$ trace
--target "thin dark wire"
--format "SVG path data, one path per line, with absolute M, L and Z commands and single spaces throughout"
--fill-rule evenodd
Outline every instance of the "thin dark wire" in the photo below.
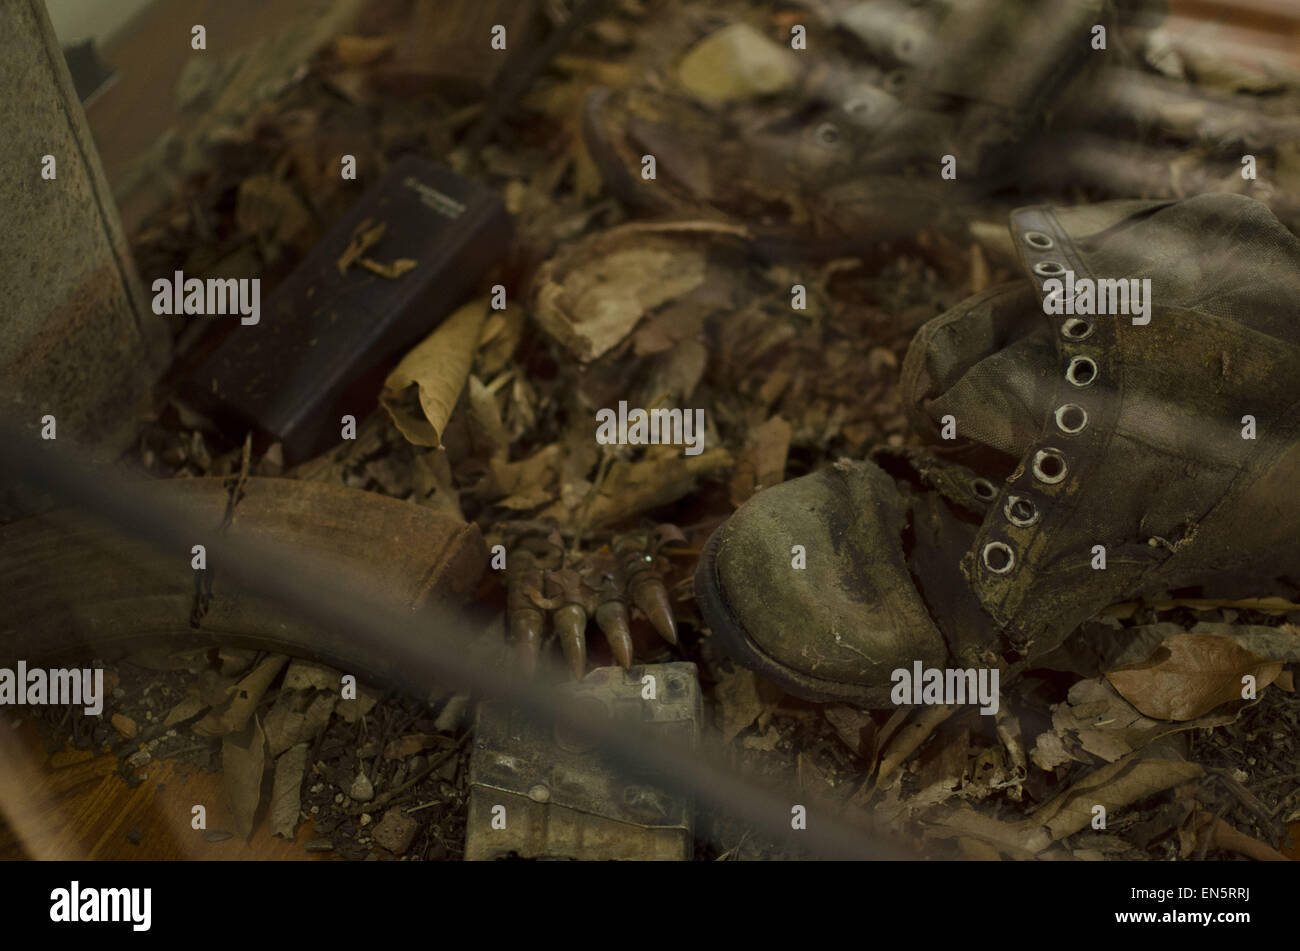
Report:
M 222 576 L 247 591 L 276 601 L 305 620 L 352 635 L 430 683 L 453 684 L 484 696 L 505 699 L 528 713 L 585 736 L 611 766 L 643 775 L 649 769 L 664 787 L 680 795 L 691 795 L 736 819 L 752 824 L 767 837 L 803 853 L 827 859 L 915 859 L 899 846 L 825 811 L 801 795 L 759 788 L 681 744 L 670 744 L 637 724 L 594 719 L 560 693 L 472 660 L 464 615 L 442 606 L 417 616 L 396 611 L 352 579 L 321 564 L 311 564 L 269 542 L 214 536 L 186 508 L 150 496 L 144 484 L 123 479 L 119 474 L 76 465 L 62 449 L 0 424 L 0 472 L 46 491 L 64 503 L 99 516 L 125 532 L 174 551 L 188 551 L 192 539 L 206 535 L 208 564 L 221 566 Z M 797 803 L 808 807 L 807 829 L 791 829 L 792 807 Z M 0 597 L 0 611 L 9 599 Z

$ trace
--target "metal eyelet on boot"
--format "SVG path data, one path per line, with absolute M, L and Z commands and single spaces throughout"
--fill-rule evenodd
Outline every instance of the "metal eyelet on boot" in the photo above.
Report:
M 1011 571 L 1015 563 L 1015 553 L 1006 543 L 996 541 L 987 543 L 982 550 L 982 559 L 986 568 L 996 574 L 1005 574 Z
M 1059 450 L 1052 448 L 1047 448 L 1036 451 L 1033 461 L 1032 470 L 1036 479 L 1047 484 L 1055 484 L 1063 481 L 1067 473 L 1067 466 L 1064 456 Z
M 1092 322 L 1079 318 L 1069 318 L 1063 324 L 1061 330 L 1062 336 L 1069 340 L 1076 341 L 1084 340 L 1092 334 L 1094 330 Z
M 1055 411 L 1055 420 L 1058 427 L 1064 434 L 1075 435 L 1082 431 L 1088 424 L 1088 414 L 1080 405 L 1068 403 L 1058 407 Z
M 974 495 L 978 498 L 985 501 L 992 500 L 996 495 L 996 489 L 992 483 L 985 479 L 977 478 L 971 482 L 971 488 Z
M 1051 260 L 1037 262 L 1033 267 L 1034 273 L 1044 277 L 1054 277 L 1065 273 L 1065 267 L 1059 262 Z
M 838 145 L 841 138 L 839 128 L 834 124 L 829 122 L 825 122 L 816 128 L 814 133 L 816 141 L 821 145 L 830 147 Z
M 1056 245 L 1051 237 L 1043 232 L 1035 231 L 1028 231 L 1023 233 L 1022 237 L 1027 245 L 1038 250 L 1050 250 Z
M 1030 527 L 1039 520 L 1039 511 L 1032 501 L 1022 497 L 1013 495 L 1008 497 L 1004 509 L 1004 513 L 1009 522 L 1018 527 Z
M 1075 356 L 1070 360 L 1065 373 L 1067 379 L 1073 386 L 1082 388 L 1091 385 L 1095 380 L 1098 374 L 1098 368 L 1096 363 L 1092 358 L 1084 356 Z

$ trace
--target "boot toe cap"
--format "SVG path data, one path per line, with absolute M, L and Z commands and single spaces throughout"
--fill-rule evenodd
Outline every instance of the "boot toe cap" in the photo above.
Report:
M 716 534 L 696 585 L 707 589 L 700 598 L 707 621 L 738 658 L 782 683 L 791 692 L 814 699 L 841 697 L 887 702 L 891 671 L 920 660 L 929 665 L 942 663 L 948 651 L 911 579 L 903 547 L 907 518 L 904 500 L 889 477 L 870 462 L 846 462 L 764 491 L 742 506 Z

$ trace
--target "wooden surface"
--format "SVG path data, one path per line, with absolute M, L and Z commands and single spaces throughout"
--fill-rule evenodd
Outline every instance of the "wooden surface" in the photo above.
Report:
M 8 720 L 0 720 L 0 803 L 5 811 L 0 826 L 0 860 L 40 859 L 87 860 L 316 860 L 332 858 L 332 853 L 307 853 L 304 844 L 316 837 L 309 822 L 300 827 L 294 842 L 271 836 L 263 814 L 248 842 L 233 836 L 221 842 L 205 842 L 204 831 L 191 828 L 193 805 L 205 805 L 208 832 L 234 829 L 219 773 L 207 773 L 176 761 L 151 762 L 136 773 L 149 778 L 132 789 L 118 773 L 118 759 L 111 754 L 72 750 L 51 755 L 47 753 L 34 725 L 29 722 L 16 729 Z
M 118 71 L 118 80 L 90 105 L 87 116 L 108 182 L 118 192 L 132 166 L 169 128 L 184 128 L 196 120 L 196 115 L 183 115 L 177 106 L 177 85 L 185 65 L 202 56 L 216 66 L 230 63 L 234 57 L 268 37 L 319 15 L 331 0 L 159 0 L 123 29 L 102 52 L 104 63 Z M 128 235 L 135 230 L 144 216 L 162 203 L 172 183 L 154 178 L 134 184 L 129 194 L 117 194 Z M 207 50 L 195 52 L 190 45 L 193 25 L 205 26 Z

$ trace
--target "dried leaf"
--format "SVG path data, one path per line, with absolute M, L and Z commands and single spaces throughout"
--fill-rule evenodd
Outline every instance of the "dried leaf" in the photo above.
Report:
M 1103 678 L 1077 681 L 1070 689 L 1066 702 L 1053 706 L 1053 730 L 1039 735 L 1030 757 L 1039 768 L 1049 770 L 1072 760 L 1092 762 L 1087 756 L 1078 755 L 1079 749 L 1109 762 L 1114 762 L 1164 736 L 1196 728 L 1211 728 L 1233 721 L 1235 714 L 1220 714 L 1182 722 L 1152 719 L 1142 715 Z
M 534 281 L 534 315 L 541 327 L 583 362 L 590 362 L 612 349 L 629 335 L 646 314 L 694 290 L 705 280 L 707 249 L 698 242 L 630 231 L 626 226 L 594 236 L 565 249 L 541 267 Z
M 358 684 L 357 689 L 357 695 L 355 699 L 348 699 L 338 700 L 334 707 L 334 711 L 347 723 L 355 723 L 359 718 L 368 714 L 375 707 L 379 697 L 362 685 Z
M 287 669 L 283 683 L 283 689 L 292 691 L 309 689 L 322 690 L 337 690 L 341 682 L 341 675 L 337 670 L 320 664 L 300 659 L 294 659 Z
M 591 527 L 601 527 L 678 500 L 694 490 L 699 479 L 717 475 L 731 467 L 733 457 L 725 449 L 710 449 L 697 456 L 685 456 L 680 447 L 652 447 L 645 459 L 638 461 L 618 460 L 611 465 L 604 481 L 581 505 L 587 522 Z M 545 517 L 565 518 L 572 517 L 561 502 L 543 512 Z
M 254 650 L 228 647 L 221 647 L 218 652 L 221 676 L 233 677 L 245 673 L 253 664 L 257 660 L 258 652 Z
M 196 694 L 187 697 L 175 705 L 167 714 L 164 721 L 165 727 L 170 727 L 181 721 L 187 720 L 197 715 L 205 705 L 200 697 Z
M 408 353 L 386 379 L 381 401 L 394 423 L 408 441 L 421 446 L 439 447 L 448 421 L 466 383 L 484 319 L 488 311 L 488 300 L 483 298 L 462 306 L 423 341 Z M 410 412 L 400 397 L 412 385 L 416 388 L 421 415 Z
M 338 696 L 331 692 L 321 692 L 316 695 L 309 704 L 305 712 L 300 737 L 304 740 L 312 740 L 319 732 L 327 726 L 339 701 Z
M 1088 827 L 1094 816 L 1093 806 L 1102 805 L 1111 815 L 1127 806 L 1204 774 L 1199 764 L 1163 759 L 1140 759 L 1135 756 L 1098 768 L 1024 820 L 1005 822 L 980 814 L 967 805 L 932 810 L 922 817 L 930 834 L 940 837 L 970 837 L 993 846 L 1004 854 L 1016 859 L 1045 858 L 1054 843 Z
M 961 708 L 959 704 L 922 706 L 894 735 L 887 746 L 882 747 L 881 763 L 875 779 L 875 785 L 879 787 L 905 762 L 908 757 L 920 747 L 941 724 Z
M 403 759 L 431 748 L 439 743 L 440 737 L 435 734 L 417 733 L 402 736 L 389 742 L 383 754 L 386 759 Z
M 261 798 L 261 791 L 266 762 L 265 735 L 255 715 L 242 730 L 228 734 L 223 738 L 222 753 L 223 783 L 238 834 L 245 839 L 251 834 L 255 817 Z
M 1254 676 L 1257 690 L 1272 682 L 1281 671 L 1282 663 L 1262 659 L 1228 639 L 1211 635 L 1181 634 L 1167 638 L 1161 647 L 1143 664 L 1110 672 L 1105 675 L 1120 694 L 1145 715 L 1158 719 L 1182 721 L 1198 718 L 1225 703 L 1242 699 L 1243 676 Z
M 310 237 L 312 221 L 311 215 L 293 187 L 268 175 L 253 175 L 241 182 L 236 201 L 235 220 L 238 228 L 245 234 L 263 236 L 270 241 L 297 246 Z
M 1258 611 L 1269 614 L 1284 614 L 1300 610 L 1300 605 L 1279 597 L 1265 597 L 1235 600 L 1219 599 L 1181 599 L 1159 600 L 1148 602 L 1123 602 L 1105 609 L 1102 614 L 1121 619 L 1131 618 L 1143 607 L 1149 607 L 1157 611 L 1167 611 L 1176 608 L 1186 608 L 1197 611 L 1210 611 L 1225 608 Z
M 400 258 L 389 264 L 384 264 L 369 258 L 364 257 L 359 259 L 358 263 L 363 267 L 379 276 L 389 279 L 396 279 L 418 266 L 418 262 L 408 258 Z
M 386 231 L 387 226 L 385 222 L 374 223 L 372 219 L 367 218 L 357 225 L 351 237 L 348 245 L 337 260 L 336 265 L 340 275 L 345 274 L 349 267 L 354 263 L 371 247 L 378 243 Z
M 869 763 L 874 759 L 876 736 L 875 722 L 869 714 L 854 707 L 842 704 L 832 704 L 823 707 L 823 713 L 841 740 L 856 755 Z
M 756 674 L 746 668 L 737 668 L 731 673 L 723 676 L 715 690 L 715 699 L 718 705 L 721 721 L 720 726 L 724 743 L 728 743 L 757 720 L 764 712 L 775 709 L 781 698 L 781 692 L 770 685 L 760 681 Z
M 511 440 L 504 427 L 495 397 L 476 375 L 471 374 L 468 379 L 468 386 L 466 391 L 471 418 L 476 428 L 476 435 L 481 435 L 490 448 L 490 455 L 508 449 Z
M 194 731 L 199 736 L 220 736 L 242 730 L 268 688 L 288 659 L 286 655 L 269 655 L 248 674 L 228 690 L 230 702 L 223 710 L 214 711 L 193 727 Z
M 349 66 L 360 66 L 374 62 L 389 54 L 396 44 L 397 37 L 391 35 L 370 37 L 353 35 L 344 35 L 336 38 L 334 45 L 334 55 L 343 64 Z
M 512 509 L 523 510 L 535 508 L 555 499 L 555 488 L 563 456 L 563 447 L 557 443 L 546 446 L 531 456 L 516 462 L 506 462 L 504 456 L 496 456 L 490 462 L 489 474 L 474 490 L 475 497 Z
M 271 757 L 277 757 L 300 741 L 305 717 L 303 711 L 307 700 L 303 693 L 286 689 L 281 691 L 265 718 L 264 729 L 267 740 L 268 752 Z
M 276 761 L 269 818 L 272 835 L 293 839 L 296 833 L 301 807 L 300 796 L 303 777 L 306 768 L 309 749 L 308 744 L 300 743 L 285 751 Z
M 758 427 L 745 451 L 738 457 L 731 481 L 731 503 L 738 507 L 756 492 L 784 481 L 785 468 L 792 432 L 790 424 L 780 416 L 774 416 Z
M 678 78 L 687 91 L 700 100 L 710 104 L 737 101 L 775 94 L 791 87 L 798 76 L 797 60 L 788 49 L 778 44 L 748 24 L 735 23 L 714 32 L 697 43 L 687 52 L 678 68 Z
M 1094 806 L 1102 805 L 1110 816 L 1134 802 L 1138 802 L 1179 784 L 1203 776 L 1203 769 L 1198 763 L 1154 758 L 1140 759 L 1136 755 L 1099 768 L 1076 782 L 1069 790 L 1047 803 L 1026 822 L 1044 827 L 1054 841 L 1089 827 L 1094 815 Z
M 781 738 L 780 732 L 775 726 L 769 725 L 765 733 L 756 733 L 746 737 L 742 741 L 742 747 L 747 750 L 752 750 L 768 752 L 774 751 L 777 747 Z M 802 753 L 798 755 L 801 763 L 805 757 Z
M 935 742 L 928 745 L 918 758 L 916 780 L 919 791 L 917 797 L 924 802 L 938 802 L 948 798 L 956 792 L 966 775 L 970 750 L 969 730 L 963 727 L 952 729 L 941 728 Z

